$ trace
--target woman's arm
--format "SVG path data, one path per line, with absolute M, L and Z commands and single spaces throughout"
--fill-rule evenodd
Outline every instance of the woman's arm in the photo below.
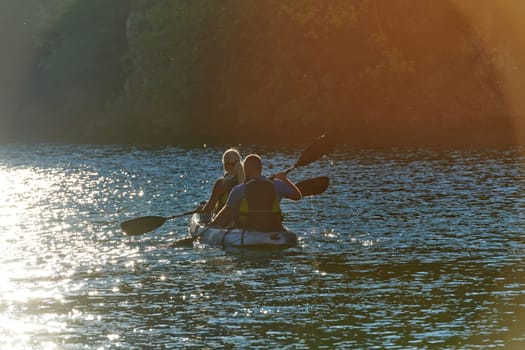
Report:
M 201 213 L 211 213 L 225 190 L 225 186 L 224 186 L 222 178 L 217 180 L 213 187 L 211 195 L 205 206 L 202 208 Z

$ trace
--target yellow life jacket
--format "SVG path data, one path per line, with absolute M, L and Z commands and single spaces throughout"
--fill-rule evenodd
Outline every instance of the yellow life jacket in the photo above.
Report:
M 261 177 L 256 179 L 252 179 L 246 182 L 245 194 L 240 206 L 237 221 L 238 225 L 243 228 L 251 230 L 264 231 L 277 231 L 282 229 L 282 214 L 280 206 L 279 199 L 276 195 L 273 181 Z

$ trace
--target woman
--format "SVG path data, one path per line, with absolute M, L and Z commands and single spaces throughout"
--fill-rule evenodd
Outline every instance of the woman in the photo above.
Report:
M 210 198 L 200 212 L 211 216 L 212 212 L 216 213 L 220 211 L 225 204 L 231 189 L 235 186 L 245 181 L 245 176 L 242 159 L 239 151 L 233 148 L 230 148 L 223 153 L 222 159 L 224 170 L 224 176 L 218 179 L 215 183 Z

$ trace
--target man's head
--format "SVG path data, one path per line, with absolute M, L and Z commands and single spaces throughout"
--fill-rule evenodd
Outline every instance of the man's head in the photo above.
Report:
M 262 172 L 262 161 L 260 157 L 258 155 L 254 154 L 249 154 L 251 155 L 246 156 L 244 160 L 244 167 L 245 173 L 247 178 L 253 178 L 261 176 Z

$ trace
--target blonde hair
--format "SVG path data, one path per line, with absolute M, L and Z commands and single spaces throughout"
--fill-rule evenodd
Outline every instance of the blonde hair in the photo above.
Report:
M 235 163 L 235 164 L 229 173 L 225 172 L 225 178 L 227 175 L 236 176 L 239 183 L 243 183 L 246 178 L 244 171 L 243 162 L 240 154 L 238 150 L 234 148 L 230 148 L 223 153 L 222 160 L 223 164 L 227 162 L 231 163 Z

